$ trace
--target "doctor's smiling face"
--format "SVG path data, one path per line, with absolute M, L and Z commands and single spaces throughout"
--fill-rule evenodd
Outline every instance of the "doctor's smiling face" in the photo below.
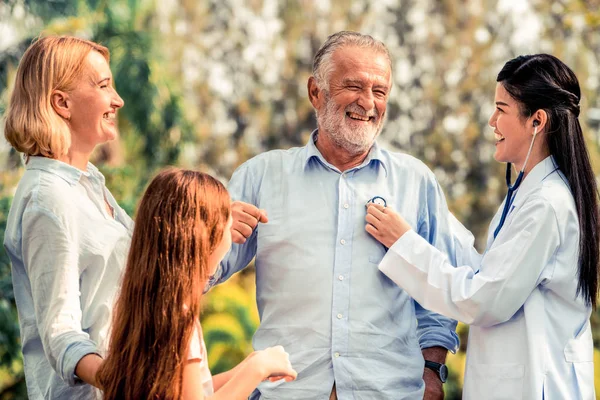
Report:
M 500 162 L 510 162 L 520 169 L 525 160 L 533 135 L 533 118 L 526 118 L 521 115 L 521 111 L 519 103 L 509 94 L 500 81 L 496 86 L 495 97 L 495 110 L 489 120 L 489 125 L 494 129 L 496 144 L 496 150 L 493 158 Z

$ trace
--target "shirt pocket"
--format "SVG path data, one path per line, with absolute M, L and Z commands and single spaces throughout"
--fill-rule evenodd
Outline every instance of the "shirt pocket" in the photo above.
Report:
M 469 390 L 465 392 L 465 400 L 472 400 L 482 399 L 493 400 L 523 400 L 523 394 L 524 376 L 525 368 L 523 364 L 510 363 L 508 364 L 485 364 L 473 365 L 468 368 L 467 376 L 470 384 L 468 384 Z
M 368 254 L 368 261 L 376 265 L 379 265 L 387 253 L 388 249 L 384 247 L 381 243 L 375 241 L 373 246 L 368 248 L 367 252 Z
M 385 253 L 381 254 L 379 252 L 377 253 L 373 253 L 369 254 L 368 259 L 369 262 L 377 265 L 379 264 L 385 255 Z
M 265 224 L 259 223 L 256 228 L 257 234 L 259 238 L 266 238 L 276 236 L 281 232 L 281 225 L 276 222 L 271 220 Z

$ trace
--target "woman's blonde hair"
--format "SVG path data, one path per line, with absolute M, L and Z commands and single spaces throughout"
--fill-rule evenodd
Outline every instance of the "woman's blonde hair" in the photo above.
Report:
M 69 36 L 49 36 L 37 39 L 26 51 L 21 60 L 17 69 L 15 84 L 6 115 L 5 136 L 8 142 L 18 151 L 30 156 L 43 156 L 51 158 L 57 158 L 66 154 L 71 144 L 71 133 L 67 123 L 51 106 L 51 97 L 54 90 L 70 91 L 83 75 L 87 64 L 84 60 L 92 50 L 97 51 L 109 62 L 109 52 L 107 48 L 91 41 Z

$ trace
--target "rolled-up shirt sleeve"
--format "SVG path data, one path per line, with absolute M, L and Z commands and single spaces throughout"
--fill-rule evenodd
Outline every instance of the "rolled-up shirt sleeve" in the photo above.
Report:
M 220 264 L 212 277 L 208 281 L 205 291 L 216 284 L 223 283 L 233 275 L 248 266 L 256 254 L 257 246 L 257 229 L 255 228 L 244 244 L 239 244 L 233 243 L 231 248 Z M 251 170 L 248 166 L 250 162 L 246 162 L 236 170 L 232 176 L 228 185 L 228 190 L 233 201 L 240 201 L 257 206 L 256 195 L 254 191 L 254 182 Z
M 79 280 L 80 276 L 78 242 L 77 233 L 67 230 L 63 221 L 49 211 L 39 208 L 33 208 L 24 213 L 22 224 L 22 250 L 24 265 L 30 281 L 35 317 L 45 354 L 55 372 L 69 385 L 73 386 L 81 382 L 75 377 L 75 369 L 78 363 L 85 355 L 98 352 L 96 344 L 82 329 L 81 322 L 82 317 Z M 68 224 L 73 227 L 78 224 Z

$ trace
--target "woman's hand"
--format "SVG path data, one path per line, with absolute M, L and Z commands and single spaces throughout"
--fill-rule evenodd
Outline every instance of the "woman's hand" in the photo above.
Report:
M 284 379 L 288 382 L 296 379 L 297 373 L 292 367 L 289 358 L 289 356 L 282 346 L 274 346 L 263 350 L 252 353 L 248 361 L 255 364 L 256 367 L 260 370 L 266 380 L 274 381 Z
M 394 211 L 389 207 L 384 207 L 377 204 L 368 204 L 366 219 L 367 223 L 365 229 L 370 234 L 387 248 L 389 248 L 404 234 L 411 229 L 411 228 L 404 218 Z

